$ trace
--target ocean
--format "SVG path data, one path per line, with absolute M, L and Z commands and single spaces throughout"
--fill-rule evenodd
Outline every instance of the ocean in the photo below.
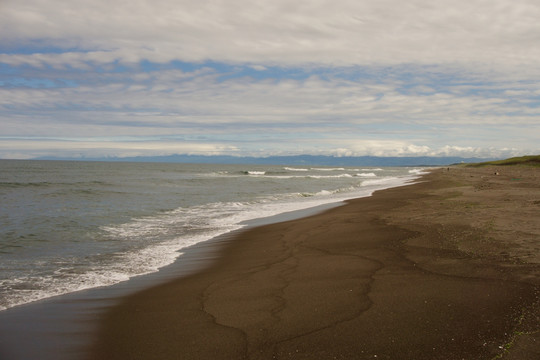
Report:
M 398 186 L 418 177 L 423 168 L 338 168 L 310 166 L 236 165 L 62 161 L 0 160 L 0 311 L 35 301 L 86 289 L 113 285 L 139 275 L 151 273 L 182 258 L 183 251 L 193 245 L 246 226 L 252 220 L 370 195 L 375 190 Z

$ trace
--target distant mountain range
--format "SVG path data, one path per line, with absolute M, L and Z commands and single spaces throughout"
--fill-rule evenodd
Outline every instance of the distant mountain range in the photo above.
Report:
M 497 160 L 493 158 L 474 158 L 452 157 L 377 157 L 373 156 L 345 157 L 306 155 L 282 156 L 256 157 L 243 157 L 216 155 L 212 156 L 198 155 L 170 155 L 168 156 L 149 156 L 127 157 L 120 158 L 116 157 L 94 158 L 60 158 L 48 157 L 40 158 L 40 160 L 61 160 L 125 162 L 151 162 L 174 163 L 237 164 L 285 165 L 330 166 L 381 166 L 385 167 L 398 166 L 443 166 L 460 163 L 473 163 Z

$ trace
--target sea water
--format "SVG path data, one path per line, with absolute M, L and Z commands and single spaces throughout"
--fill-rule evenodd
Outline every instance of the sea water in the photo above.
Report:
M 151 273 L 181 258 L 183 250 L 192 245 L 241 228 L 250 220 L 369 195 L 376 190 L 404 184 L 419 175 L 421 168 L 338 168 L 312 166 L 234 165 L 60 161 L 0 160 L 0 310 L 42 299 L 86 289 L 116 284 L 136 276 Z

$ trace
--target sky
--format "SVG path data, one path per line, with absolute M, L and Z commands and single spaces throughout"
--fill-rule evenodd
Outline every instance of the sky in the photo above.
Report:
M 506 157 L 540 153 L 540 1 L 534 0 L 317 0 L 0 0 L 0 158 L 157 156 L 176 154 L 256 156 L 309 154 L 343 156 L 425 156 Z

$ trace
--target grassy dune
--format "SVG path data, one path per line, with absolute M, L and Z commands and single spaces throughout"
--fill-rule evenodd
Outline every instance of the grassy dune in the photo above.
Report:
M 515 157 L 509 159 L 494 161 L 468 164 L 464 165 L 467 167 L 471 167 L 494 166 L 492 165 L 498 166 L 519 165 L 540 167 L 540 155 L 533 155 L 529 156 Z

